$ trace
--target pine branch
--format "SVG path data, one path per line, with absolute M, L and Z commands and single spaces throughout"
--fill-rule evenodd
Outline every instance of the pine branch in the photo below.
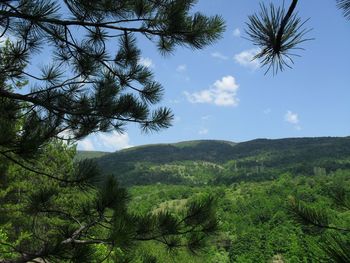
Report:
M 310 30 L 303 28 L 307 20 L 303 22 L 297 16 L 295 9 L 298 2 L 297 0 L 293 0 L 286 14 L 283 7 L 277 8 L 272 4 L 268 7 L 261 3 L 261 13 L 249 16 L 249 22 L 246 23 L 248 27 L 246 31 L 248 38 L 254 45 L 258 46 L 260 50 L 258 54 L 252 60 L 259 60 L 260 64 L 267 67 L 265 74 L 267 74 L 271 68 L 274 75 L 279 71 L 283 71 L 286 67 L 291 68 L 293 63 L 294 65 L 293 57 L 299 56 L 291 52 L 294 50 L 303 48 L 297 47 L 301 44 L 312 39 L 305 38 L 305 36 Z
M 337 1 L 337 5 L 339 9 L 342 9 L 345 17 L 350 20 L 350 0 L 335 0 Z
M 38 105 L 43 107 L 47 109 L 49 111 L 55 114 L 67 114 L 76 116 L 80 116 L 85 115 L 99 117 L 108 117 L 108 118 L 120 121 L 132 122 L 142 124 L 146 127 L 149 128 L 149 127 L 154 128 L 153 124 L 159 124 L 155 121 L 151 120 L 139 120 L 135 118 L 128 118 L 108 116 L 101 115 L 97 113 L 95 113 L 92 109 L 88 111 L 75 111 L 61 107 L 57 107 L 44 101 L 42 101 L 34 97 L 27 95 L 21 95 L 23 94 L 9 92 L 5 90 L 0 89 L 0 96 L 21 101 L 30 102 L 34 104 L 34 105 Z
M 0 16 L 24 19 L 30 21 L 34 21 L 37 23 L 45 23 L 67 27 L 68 26 L 76 26 L 91 27 L 95 27 L 109 29 L 125 32 L 132 32 L 152 35 L 164 37 L 172 37 L 176 38 L 175 35 L 183 35 L 192 34 L 192 31 L 188 30 L 188 31 L 181 30 L 170 32 L 165 31 L 161 30 L 153 30 L 148 28 L 142 27 L 137 28 L 133 27 L 128 27 L 114 26 L 114 24 L 119 23 L 123 23 L 139 21 L 149 21 L 151 22 L 156 20 L 148 19 L 143 20 L 141 19 L 136 19 L 115 21 L 105 22 L 104 23 L 83 21 L 77 20 L 62 20 L 50 18 L 46 18 L 44 17 L 40 18 L 27 14 L 15 12 L 0 10 Z
M 300 201 L 296 200 L 294 198 L 290 200 L 290 206 L 292 214 L 297 221 L 303 225 L 310 225 L 318 228 L 322 230 L 328 229 L 330 230 L 334 230 L 342 232 L 350 232 L 350 229 L 340 227 L 336 226 L 330 224 L 330 219 L 327 213 L 323 210 L 310 207 L 306 205 Z

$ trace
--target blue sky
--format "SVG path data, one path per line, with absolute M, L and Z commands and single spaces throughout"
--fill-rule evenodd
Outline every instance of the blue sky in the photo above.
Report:
M 246 1 L 218 0 L 214 1 L 200 0 L 194 9 L 209 15 L 220 14 L 225 19 L 227 27 L 222 39 L 215 44 L 202 50 L 195 51 L 180 47 L 172 55 L 164 57 L 159 54 L 153 44 L 141 38 L 137 41 L 143 52 L 143 63 L 152 68 L 158 81 L 162 83 L 165 89 L 165 95 L 162 104 L 171 107 L 175 115 L 175 120 L 172 127 L 157 133 L 142 134 L 137 126 L 129 125 L 126 133 L 122 135 L 116 133 L 92 135 L 78 143 L 78 149 L 112 151 L 127 147 L 145 144 L 163 143 L 201 139 L 217 139 L 238 142 L 261 138 L 307 137 L 324 136 L 348 136 L 350 132 L 350 76 L 349 72 L 350 58 L 350 24 L 336 7 L 335 0 L 314 0 L 300 1 L 298 7 L 299 15 L 304 19 L 310 18 L 307 27 L 314 29 L 307 35 L 316 39 L 303 44 L 305 51 L 298 52 L 302 57 L 296 58 L 294 68 L 280 73 L 276 76 L 264 75 L 264 70 L 259 68 L 257 63 L 251 63 L 250 58 L 256 48 L 247 40 L 243 38 L 247 16 L 259 10 L 259 0 Z M 272 1 L 278 5 L 283 1 Z

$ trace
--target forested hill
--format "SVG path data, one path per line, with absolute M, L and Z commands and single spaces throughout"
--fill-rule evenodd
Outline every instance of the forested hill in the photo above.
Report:
M 118 162 L 138 162 L 167 163 L 175 161 L 194 160 L 200 160 L 216 162 L 223 162 L 227 160 L 227 155 L 232 154 L 233 145 L 236 145 L 232 142 L 211 140 L 203 140 L 201 141 L 192 141 L 169 144 L 159 144 L 140 146 L 127 149 L 107 155 L 99 159 L 99 162 L 106 164 Z
M 140 146 L 104 155 L 96 159 L 104 174 L 113 174 L 120 178 L 123 183 L 130 184 L 139 184 L 161 182 L 181 183 L 185 182 L 213 182 L 218 180 L 230 183 L 234 180 L 257 180 L 276 177 L 277 173 L 288 172 L 295 174 L 311 174 L 317 171 L 327 172 L 339 169 L 350 169 L 350 137 L 319 137 L 317 138 L 293 138 L 272 140 L 268 139 L 258 139 L 246 142 L 236 143 L 225 141 L 208 140 L 184 142 L 173 144 L 163 144 Z M 202 174 L 207 174 L 203 178 Z

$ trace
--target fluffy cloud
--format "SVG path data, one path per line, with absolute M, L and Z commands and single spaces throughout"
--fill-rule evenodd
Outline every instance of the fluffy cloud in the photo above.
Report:
M 214 104 L 218 106 L 238 106 L 239 100 L 237 97 L 237 93 L 239 86 L 236 82 L 235 78 L 232 76 L 224 76 L 221 80 L 217 80 L 209 89 L 202 90 L 194 93 L 184 92 L 185 95 L 188 101 L 192 103 L 205 103 Z
M 297 113 L 293 113 L 292 111 L 287 111 L 287 112 L 284 117 L 285 121 L 292 124 L 298 124 L 299 122 L 299 118 Z
M 241 32 L 239 28 L 235 28 L 237 29 L 234 29 L 233 34 L 234 37 L 240 37 L 241 36 Z
M 260 64 L 258 60 L 253 60 L 253 57 L 260 51 L 257 49 L 249 49 L 251 50 L 246 50 L 239 53 L 234 56 L 234 60 L 239 64 L 245 67 L 252 68 L 250 69 L 255 69 L 259 68 Z
M 100 133 L 96 135 L 91 136 L 82 140 L 78 142 L 78 149 L 85 150 L 110 151 L 114 151 L 131 147 L 129 137 L 127 133 L 121 134 L 115 131 L 114 131 L 110 133 Z
M 295 126 L 293 127 L 298 131 L 302 129 L 300 125 L 299 124 L 300 122 L 299 117 L 297 113 L 293 113 L 292 111 L 288 110 L 284 117 L 284 120 L 289 123 Z
M 215 52 L 211 53 L 211 56 L 214 58 L 223 60 L 227 60 L 228 58 L 228 57 L 224 55 L 219 52 Z
M 154 68 L 155 66 L 152 60 L 153 59 L 151 59 L 147 57 L 141 57 L 139 61 L 139 64 L 145 67 Z
M 98 135 L 100 143 L 107 149 L 114 150 L 123 149 L 131 147 L 129 144 L 129 137 L 127 133 L 121 134 L 120 134 L 115 131 L 114 131 L 110 133 L 102 133 Z
M 176 69 L 177 72 L 183 72 L 187 70 L 187 65 L 183 64 L 181 65 L 179 65 Z

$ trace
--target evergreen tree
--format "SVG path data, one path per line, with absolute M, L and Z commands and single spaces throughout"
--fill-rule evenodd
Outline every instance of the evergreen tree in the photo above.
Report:
M 162 55 L 171 53 L 176 46 L 185 46 L 195 49 L 201 49 L 219 38 L 224 29 L 223 20 L 218 16 L 208 17 L 200 13 L 189 14 L 196 0 L 132 0 L 114 1 L 106 0 L 96 1 L 74 0 L 6 0 L 0 2 L 0 36 L 10 36 L 13 42 L 3 56 L 0 66 L 2 82 L 0 89 L 0 98 L 16 103 L 21 102 L 21 114 L 26 116 L 21 133 L 1 141 L 1 146 L 6 147 L 9 152 L 25 157 L 33 154 L 52 138 L 62 137 L 63 132 L 69 133 L 71 139 L 78 140 L 94 132 L 115 130 L 122 133 L 127 123 L 138 123 L 143 131 L 156 131 L 170 126 L 173 115 L 169 109 L 164 107 L 153 108 L 162 99 L 163 89 L 160 83 L 156 82 L 150 69 L 140 64 L 141 52 L 137 45 L 137 37 L 142 36 L 155 43 Z M 44 64 L 39 71 L 26 67 L 27 63 L 39 60 Z M 25 80 L 29 81 L 29 88 L 23 89 L 19 84 Z
M 136 1 L 34 0 L 6 0 L 0 2 L 0 36 L 11 38 L 0 50 L 0 125 L 0 139 L 1 169 L 1 233 L 5 232 L 6 239 L 1 234 L 0 262 L 25 262 L 39 259 L 54 262 L 96 262 L 96 248 L 104 251 L 102 261 L 113 255 L 117 248 L 127 255 L 137 242 L 158 241 L 170 249 L 185 247 L 194 252 L 203 246 L 205 238 L 216 230 L 217 224 L 213 197 L 188 203 L 187 209 L 176 215 L 167 212 L 155 214 L 131 214 L 127 208 L 128 195 L 125 189 L 119 187 L 114 178 L 109 178 L 98 187 L 94 186 L 99 175 L 95 165 L 87 161 L 74 164 L 72 150 L 61 141 L 74 142 L 94 132 L 123 131 L 127 123 L 137 123 L 144 132 L 156 131 L 170 126 L 173 115 L 169 109 L 164 107 L 154 108 L 160 102 L 163 92 L 162 86 L 154 80 L 152 71 L 140 63 L 141 51 L 137 45 L 137 37 L 144 37 L 155 43 L 162 54 L 172 53 L 177 45 L 200 49 L 218 39 L 225 28 L 220 16 L 208 17 L 200 13 L 191 14 L 191 9 L 196 0 L 140 0 Z M 46 64 L 38 70 L 29 65 L 38 60 Z
M 113 177 L 107 178 L 98 189 L 88 184 L 73 185 L 50 179 L 44 176 L 40 176 L 17 165 L 9 163 L 6 173 L 7 182 L 0 189 L 0 229 L 6 234 L 6 238 L 0 239 L 0 262 L 25 262 L 42 259 L 51 262 L 101 262 L 109 259 L 132 260 L 133 250 L 140 242 L 145 243 L 158 242 L 170 250 L 184 248 L 191 252 L 195 252 L 204 246 L 206 237 L 215 232 L 217 227 L 217 221 L 214 208 L 214 199 L 210 197 L 195 201 L 190 201 L 184 209 L 176 214 L 165 211 L 157 213 L 133 213 L 128 210 L 129 195 L 126 190 L 120 187 Z M 94 177 L 99 173 L 91 162 L 86 160 L 80 163 L 74 163 L 75 149 L 57 140 L 52 142 L 43 149 L 44 155 L 35 161 L 44 173 L 53 173 L 60 178 L 65 178 L 68 174 L 72 178 L 79 178 L 81 173 L 87 173 Z M 146 260 L 149 255 L 145 254 Z

